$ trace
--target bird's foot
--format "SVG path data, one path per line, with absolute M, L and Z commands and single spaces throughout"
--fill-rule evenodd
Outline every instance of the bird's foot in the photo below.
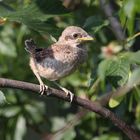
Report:
M 70 99 L 70 103 L 73 101 L 74 95 L 71 91 L 63 87 L 60 88 L 65 92 L 67 96 L 69 96 Z
M 72 92 L 58 84 L 59 83 L 54 82 L 55 86 L 56 85 L 65 92 L 68 97 L 69 95 L 70 101 L 70 103 L 73 101 L 74 95 Z
M 48 90 L 48 86 L 44 84 L 40 84 L 40 91 L 39 92 L 42 96 L 44 93 L 44 92 Z

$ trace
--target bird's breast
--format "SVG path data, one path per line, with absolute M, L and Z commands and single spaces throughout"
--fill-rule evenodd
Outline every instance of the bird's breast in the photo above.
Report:
M 80 64 L 84 62 L 87 56 L 87 53 L 83 51 L 84 52 L 71 52 L 67 51 L 67 53 L 57 54 L 55 54 L 54 58 L 46 58 L 41 62 L 36 64 L 39 74 L 43 77 L 53 81 L 53 80 L 57 80 L 68 75 L 74 71 L 78 66 Z

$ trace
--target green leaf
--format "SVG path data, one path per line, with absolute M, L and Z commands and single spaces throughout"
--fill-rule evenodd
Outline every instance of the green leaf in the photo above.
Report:
M 16 57 L 17 53 L 16 55 L 16 51 L 15 42 L 13 40 L 13 36 L 15 35 L 13 31 L 12 26 L 7 25 L 5 26 L 4 27 L 2 31 L 1 30 L 0 39 L 1 37 L 0 42 L 0 54 L 6 55 L 12 57 Z
M 108 59 L 101 61 L 101 62 L 98 67 L 98 74 L 101 80 L 104 81 L 106 76 L 107 67 L 109 64 L 111 60 L 109 59 Z
M 17 119 L 15 130 L 15 134 L 14 132 L 15 136 L 14 134 L 14 140 L 23 140 L 24 134 L 25 136 L 26 128 L 26 121 L 24 117 L 23 116 L 19 116 Z
M 6 103 L 6 101 L 7 103 L 6 98 L 3 92 L 1 90 L 0 93 L 0 105 L 2 105 Z
M 31 123 L 38 123 L 42 121 L 44 112 L 45 111 L 45 107 L 43 103 L 41 102 L 36 102 L 32 101 L 31 104 L 26 104 L 25 107 L 26 113 L 28 117 L 28 121 Z
M 1 32 L 0 37 L 1 38 L 0 43 L 0 54 L 6 55 L 12 57 L 16 57 L 17 53 L 16 55 L 16 51 L 15 42 L 14 42 L 12 37 L 15 35 L 12 29 L 12 26 L 8 26 L 10 25 L 6 26 L 5 26 Z
M 103 19 L 101 17 L 97 16 L 91 16 L 87 18 L 84 24 L 84 28 L 88 28 L 98 26 L 102 24 L 103 23 Z
M 56 15 L 69 13 L 69 11 L 65 8 L 64 7 L 62 4 L 62 2 L 57 0 L 53 0 L 49 1 L 50 0 L 43 0 L 41 1 L 37 0 L 33 0 L 35 1 L 31 1 L 28 5 L 19 6 L 19 8 L 17 8 L 17 10 L 14 9 L 10 7 L 11 8 L 7 8 L 10 6 L 4 3 L 5 2 L 0 2 L 0 15 L 1 17 L 5 17 L 11 20 L 18 21 L 23 21 L 26 16 L 29 20 L 30 18 L 32 19 L 36 19 L 41 21 L 45 21 L 49 18 L 56 16 Z
M 70 129 L 64 133 L 63 132 L 64 135 L 62 139 L 63 140 L 73 140 L 75 138 L 76 134 L 76 133 L 72 127 L 71 129 Z
M 128 60 L 129 59 L 125 59 L 127 58 L 123 56 L 117 56 L 119 57 L 115 57 L 111 59 L 107 59 L 102 61 L 99 65 L 98 70 L 98 74 L 101 80 L 104 81 L 106 77 L 114 86 L 120 86 L 124 85 L 127 81 L 129 76 L 130 68 L 130 64 Z
M 119 105 L 119 102 L 116 100 L 112 98 L 109 100 L 109 106 L 112 108 L 117 107 L 115 106 Z
M 135 23 L 135 18 L 137 14 L 138 12 L 139 14 L 140 5 L 140 1 L 138 0 L 127 0 L 123 1 L 123 6 L 120 11 L 120 19 L 123 27 L 125 25 L 128 30 L 129 34 L 132 35 L 134 31 Z
M 25 19 L 21 22 L 30 28 L 39 32 L 44 33 L 50 33 L 54 35 L 54 36 L 58 34 L 56 33 L 60 31 L 57 27 L 50 23 L 39 21 L 41 20 L 34 19 L 36 20 L 32 19 Z M 58 31 L 56 32 L 51 32 L 55 30 L 56 30 Z
M 136 51 L 138 52 L 134 52 L 128 53 L 128 58 L 130 62 L 130 63 L 135 64 L 133 63 L 140 64 L 140 51 Z
M 137 123 L 140 123 L 140 102 L 138 105 L 137 103 L 135 114 L 136 119 Z
M 113 133 L 98 135 L 100 136 L 96 136 L 91 140 L 120 140 L 121 135 L 118 134 L 114 132 L 111 132 Z
M 14 138 L 16 125 L 17 123 L 17 117 L 18 116 L 14 117 L 11 119 L 7 119 L 7 123 L 6 134 L 6 138 L 4 139 L 9 140 L 15 139 Z
M 53 23 L 45 22 L 50 18 L 57 16 L 55 15 L 65 14 L 69 12 L 62 6 L 62 2 L 57 0 L 50 0 L 52 1 L 46 0 L 48 1 L 42 0 L 43 1 L 35 0 L 37 1 L 32 1 L 31 3 L 27 5 L 22 5 L 24 6 L 20 7 L 16 10 L 10 9 L 6 7 L 10 7 L 9 6 L 5 4 L 3 6 L 3 2 L 0 2 L 0 17 L 4 17 L 11 21 L 14 21 L 22 23 L 35 30 L 43 32 L 47 32 L 47 33 L 51 30 L 52 32 L 52 28 L 54 31 L 55 29 L 58 30 L 54 25 Z
M 123 99 L 123 97 L 118 97 L 120 98 L 111 98 L 109 101 L 109 107 L 113 108 L 119 105 Z
M 110 23 L 106 20 L 103 20 L 101 17 L 97 16 L 91 16 L 87 18 L 85 22 L 83 27 L 86 28 L 92 28 L 94 31 L 94 33 L 98 32 L 99 30 L 105 26 L 106 26 Z
M 139 83 L 140 85 L 140 68 L 135 69 L 133 72 L 132 72 L 128 81 L 126 85 L 127 88 L 124 89 L 124 88 L 119 91 L 121 94 L 120 95 L 122 96 L 115 97 L 110 99 L 109 104 L 110 107 L 113 108 L 119 105 L 123 98 L 126 93 L 126 92 L 130 91 L 131 87 L 132 89 L 133 87 L 138 85 Z M 131 96 L 130 105 L 131 107 L 132 104 L 132 98 Z
M 51 39 L 54 43 L 57 42 L 57 39 L 51 35 L 50 36 Z
M 7 117 L 8 118 L 15 116 L 21 111 L 21 108 L 19 106 L 15 106 L 9 105 L 10 106 L 6 106 L 2 108 L 0 108 L 0 115 L 3 116 Z
M 0 39 L 0 54 L 6 55 L 11 57 L 15 57 L 16 55 L 16 53 L 14 45 L 12 41 L 8 38 L 4 41 L 1 41 Z
M 131 88 L 132 87 L 137 85 L 140 84 L 140 68 L 138 68 L 134 70 L 131 75 L 128 81 L 127 86 Z
M 56 131 L 60 129 L 61 128 L 63 128 L 66 124 L 65 119 L 64 118 L 60 118 L 54 117 L 50 120 L 52 121 L 54 125 L 52 127 L 52 131 Z
M 46 14 L 48 14 L 53 15 L 51 14 L 55 15 L 66 14 L 70 12 L 70 11 L 63 6 L 62 1 L 58 0 L 43 0 L 39 1 L 41 0 L 36 0 L 35 2 L 36 4 L 39 8 L 39 10 Z

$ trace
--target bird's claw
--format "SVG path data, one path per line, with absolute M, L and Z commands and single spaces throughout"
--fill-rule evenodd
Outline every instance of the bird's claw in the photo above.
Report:
M 70 103 L 73 101 L 74 95 L 73 93 L 69 91 L 68 94 L 70 98 Z
M 67 89 L 63 88 L 63 91 L 67 94 L 65 95 L 69 96 L 70 100 L 70 103 L 73 101 L 74 95 L 72 92 Z
M 39 92 L 42 96 L 44 93 L 44 92 L 48 90 L 48 86 L 47 86 L 44 84 L 40 84 L 40 91 Z
M 54 84 L 55 84 L 62 90 L 66 93 L 66 96 L 69 96 L 70 100 L 70 103 L 73 101 L 74 95 L 72 92 L 58 84 L 59 83 L 54 82 Z

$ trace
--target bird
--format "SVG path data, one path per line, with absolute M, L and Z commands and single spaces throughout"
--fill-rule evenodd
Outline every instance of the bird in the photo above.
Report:
M 53 43 L 50 47 L 44 48 L 38 48 L 36 44 L 33 39 L 29 39 L 25 40 L 25 49 L 30 55 L 30 60 L 29 64 L 31 68 L 31 69 L 38 80 L 40 85 L 40 92 L 42 96 L 44 92 L 48 90 L 48 86 L 44 84 L 44 83 L 41 78 L 42 77 L 43 77 L 50 81 L 55 81 L 67 76 L 74 72 L 82 63 L 86 62 L 88 55 L 87 50 L 85 44 L 85 42 L 93 40 L 95 38 L 88 34 L 85 30 L 80 27 L 74 26 L 69 26 L 64 29 L 64 30 L 59 38 L 57 42 Z M 58 86 L 67 94 L 65 95 L 69 96 L 70 102 L 72 102 L 74 95 L 72 92 L 65 88 L 61 86 Z

